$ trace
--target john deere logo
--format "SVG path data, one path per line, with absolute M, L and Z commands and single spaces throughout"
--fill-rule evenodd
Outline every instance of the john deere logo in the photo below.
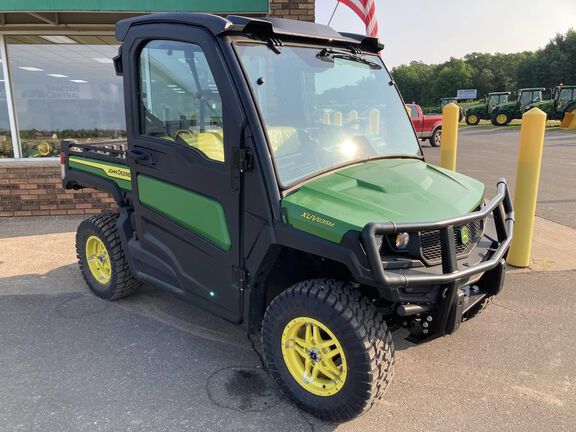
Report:
M 469 242 L 470 238 L 470 233 L 468 228 L 466 227 L 462 227 L 460 231 L 460 237 L 463 244 L 467 244 Z

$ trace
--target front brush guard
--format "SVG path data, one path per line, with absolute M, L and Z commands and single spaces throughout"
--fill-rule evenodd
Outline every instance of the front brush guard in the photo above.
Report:
M 501 264 L 508 251 L 512 239 L 514 223 L 514 213 L 508 188 L 505 179 L 500 179 L 497 185 L 497 194 L 481 209 L 466 215 L 440 221 L 417 223 L 369 223 L 363 229 L 361 235 L 362 244 L 365 249 L 373 278 L 377 282 L 381 296 L 390 301 L 396 302 L 400 300 L 400 290 L 407 287 L 427 285 L 443 285 L 442 295 L 437 304 L 435 326 L 431 333 L 437 336 L 453 332 L 457 327 L 461 318 L 454 312 L 458 302 L 458 281 L 493 269 Z M 442 249 L 442 274 L 408 275 L 403 273 L 386 271 L 382 262 L 376 237 L 402 232 L 416 232 L 439 230 Z M 464 269 L 459 269 L 455 245 L 454 227 L 474 221 L 486 219 L 492 213 L 494 220 L 499 246 L 494 249 L 489 259 Z

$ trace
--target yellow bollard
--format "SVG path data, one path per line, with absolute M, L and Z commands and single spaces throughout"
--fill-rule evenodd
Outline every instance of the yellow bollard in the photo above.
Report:
M 457 142 L 458 140 L 458 129 L 460 110 L 459 106 L 454 103 L 449 103 L 443 107 L 442 113 L 443 117 L 442 131 L 440 153 L 440 167 L 454 171 L 456 170 Z
M 338 111 L 336 112 L 335 112 L 333 117 L 334 121 L 334 125 L 337 126 L 342 127 L 343 123 L 343 117 L 342 112 Z
M 368 125 L 369 134 L 375 136 L 379 135 L 380 121 L 380 113 L 378 109 L 374 108 L 369 112 L 369 116 Z
M 348 122 L 350 123 L 351 127 L 355 129 L 359 129 L 359 126 L 357 121 L 358 119 L 358 112 L 355 110 L 353 110 L 349 112 L 348 117 Z
M 322 117 L 322 124 L 326 125 L 330 125 L 330 112 L 326 111 L 324 111 Z
M 547 117 L 546 113 L 537 108 L 533 108 L 522 115 L 522 120 L 514 197 L 514 210 L 516 219 L 513 238 L 507 261 L 512 265 L 518 267 L 525 267 L 531 264 L 531 249 L 541 163 L 545 128 Z

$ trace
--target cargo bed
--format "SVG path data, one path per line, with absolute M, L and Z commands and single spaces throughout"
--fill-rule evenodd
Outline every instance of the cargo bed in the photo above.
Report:
M 131 174 L 126 162 L 127 141 L 125 139 L 94 142 L 80 143 L 70 140 L 63 140 L 61 144 L 62 155 L 61 159 L 62 169 L 62 184 L 65 189 L 72 189 L 93 188 L 105 191 L 111 194 L 120 205 L 127 202 L 128 195 L 132 188 L 131 183 Z

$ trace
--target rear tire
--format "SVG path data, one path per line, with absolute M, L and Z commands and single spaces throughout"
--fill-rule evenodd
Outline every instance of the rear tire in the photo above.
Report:
M 442 129 L 443 128 L 439 127 L 438 128 L 434 130 L 432 135 L 429 139 L 430 145 L 433 147 L 439 147 L 441 144 Z
M 330 279 L 314 279 L 295 284 L 275 298 L 266 310 L 262 327 L 262 340 L 264 356 L 269 372 L 289 399 L 302 409 L 323 420 L 335 422 L 347 421 L 367 411 L 381 398 L 393 377 L 395 352 L 391 334 L 382 316 L 368 299 L 347 283 Z M 323 375 L 325 369 L 334 375 Z
M 81 273 L 89 288 L 96 296 L 108 300 L 115 300 L 130 295 L 138 289 L 141 283 L 134 278 L 129 268 L 121 243 L 116 224 L 118 214 L 108 213 L 93 216 L 83 221 L 78 228 L 76 238 L 76 252 Z

